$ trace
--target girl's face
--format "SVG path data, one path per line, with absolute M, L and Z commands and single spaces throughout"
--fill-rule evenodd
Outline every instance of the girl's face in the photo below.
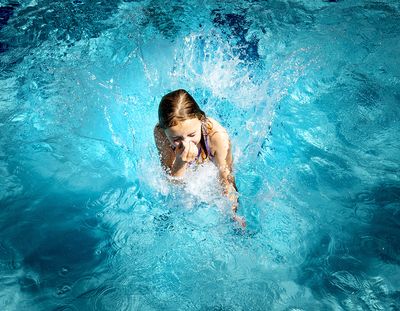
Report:
M 184 142 L 188 143 L 193 142 L 196 146 L 200 143 L 201 137 L 201 121 L 196 118 L 191 118 L 193 119 L 188 119 L 180 122 L 176 125 L 172 127 L 165 129 L 165 133 L 168 139 L 172 145 L 178 147 Z

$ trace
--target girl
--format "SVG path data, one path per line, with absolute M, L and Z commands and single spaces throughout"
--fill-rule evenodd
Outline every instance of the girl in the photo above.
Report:
M 160 155 L 161 164 L 164 168 L 171 176 L 180 177 L 184 175 L 187 167 L 196 163 L 199 164 L 208 161 L 212 161 L 218 169 L 219 173 L 219 177 L 224 193 L 232 203 L 232 211 L 233 219 L 239 222 L 240 225 L 245 226 L 244 219 L 236 215 L 238 204 L 237 190 L 234 178 L 232 174 L 232 165 L 233 161 L 230 144 L 229 137 L 226 131 L 216 120 L 207 117 L 190 94 L 182 88 L 165 95 L 160 102 L 158 111 L 159 123 L 155 126 L 154 133 L 156 145 Z

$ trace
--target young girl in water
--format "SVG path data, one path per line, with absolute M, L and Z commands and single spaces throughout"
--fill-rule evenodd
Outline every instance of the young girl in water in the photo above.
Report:
M 232 174 L 232 167 L 233 161 L 229 137 L 225 129 L 214 119 L 207 117 L 190 94 L 182 88 L 165 95 L 161 100 L 158 111 L 159 123 L 155 126 L 154 135 L 157 148 L 159 152 L 162 166 L 171 176 L 180 177 L 184 175 L 188 166 L 203 163 L 207 161 L 212 161 L 218 169 L 219 173 L 219 177 L 224 193 L 232 203 L 232 215 L 234 220 L 238 221 L 240 225 L 245 226 L 244 220 L 240 217 L 236 215 L 238 204 L 237 190 L 234 178 Z

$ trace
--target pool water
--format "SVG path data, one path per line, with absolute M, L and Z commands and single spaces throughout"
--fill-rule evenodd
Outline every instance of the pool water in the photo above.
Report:
M 0 310 L 400 310 L 400 81 L 400 5 L 398 1 L 255 1 L 84 1 L 1 1 L 0 27 Z M 163 175 L 152 135 L 162 94 L 178 88 L 186 88 L 199 103 L 203 110 L 227 128 L 232 140 L 235 174 L 240 194 L 239 214 L 248 220 L 244 231 L 229 219 L 229 203 L 221 194 L 212 163 L 188 171 L 185 184 L 170 184 Z

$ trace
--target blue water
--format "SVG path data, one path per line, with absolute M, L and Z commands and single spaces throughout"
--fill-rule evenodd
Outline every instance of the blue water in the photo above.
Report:
M 400 310 L 400 5 L 398 1 L 160 1 L 156 0 L 136 1 L 41 1 L 1 1 L 0 24 L 0 310 Z M 215 170 L 210 164 L 188 173 L 191 183 L 171 186 L 163 177 L 152 136 L 161 95 L 178 87 L 190 91 L 207 114 L 220 121 L 231 135 L 240 200 L 239 213 L 248 220 L 245 232 L 229 220 L 229 204 L 220 194 Z

